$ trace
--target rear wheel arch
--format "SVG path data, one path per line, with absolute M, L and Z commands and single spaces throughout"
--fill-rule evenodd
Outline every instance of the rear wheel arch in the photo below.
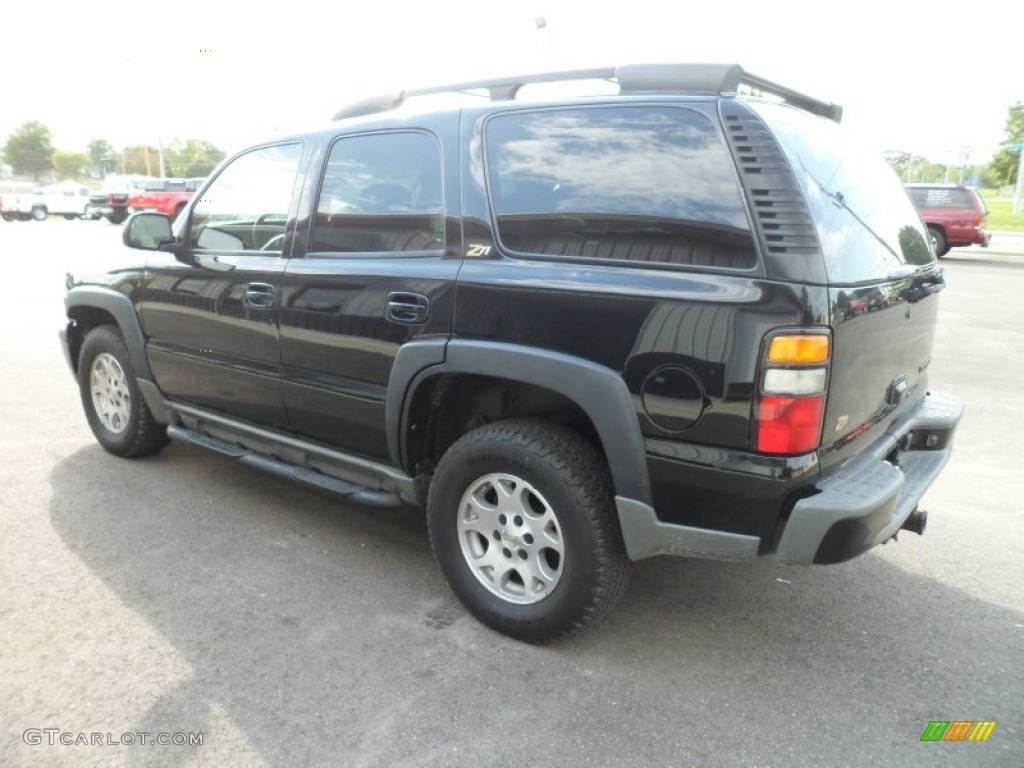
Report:
M 404 463 L 418 474 L 432 470 L 450 446 L 464 435 L 484 425 L 513 418 L 530 418 L 562 424 L 602 450 L 596 426 L 579 405 L 560 393 L 537 384 L 473 373 L 440 373 L 423 380 L 412 395 L 408 411 L 407 430 L 403 440 Z
M 535 416 L 561 422 L 595 444 L 606 457 L 616 495 L 648 504 L 652 503 L 644 443 L 629 390 L 620 376 L 607 367 L 563 353 L 517 345 L 471 340 L 454 340 L 429 351 L 425 348 L 398 354 L 388 392 L 388 437 L 393 459 L 411 475 L 422 474 L 462 435 L 491 420 Z M 482 389 L 473 395 L 482 406 L 484 419 L 456 425 L 445 422 L 445 408 L 451 408 L 460 391 L 472 392 L 476 384 Z M 487 403 L 485 399 L 503 397 L 503 408 Z M 461 417 L 473 412 L 456 407 L 456 413 Z M 509 394 L 521 407 L 508 407 Z

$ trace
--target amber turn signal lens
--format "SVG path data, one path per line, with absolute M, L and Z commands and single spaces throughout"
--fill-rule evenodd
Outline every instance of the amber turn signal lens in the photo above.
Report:
M 771 363 L 784 364 L 814 364 L 827 362 L 829 358 L 829 352 L 830 336 L 822 334 L 813 335 L 780 335 L 772 338 L 769 345 L 767 360 Z

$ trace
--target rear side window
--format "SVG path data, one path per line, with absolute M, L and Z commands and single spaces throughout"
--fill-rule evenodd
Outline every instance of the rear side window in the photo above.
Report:
M 880 154 L 863 148 L 840 126 L 833 122 L 785 105 L 753 101 L 751 105 L 769 126 L 787 155 L 806 198 L 817 229 L 829 282 L 843 284 L 881 280 L 901 274 L 909 268 L 930 264 L 935 260 L 919 215 L 899 180 Z
M 488 183 L 500 242 L 509 251 L 564 258 L 606 259 L 746 270 L 756 265 L 756 250 L 731 156 L 710 119 L 685 107 L 617 106 L 519 112 L 491 117 L 484 132 Z
M 392 132 L 338 138 L 332 146 L 319 193 L 311 246 L 311 252 L 364 253 L 442 251 L 444 246 L 440 148 L 436 140 L 430 135 L 416 132 Z
M 917 206 L 924 208 L 955 209 L 967 209 L 972 210 L 976 209 L 974 198 L 968 190 L 956 188 L 925 188 L 909 187 L 911 197 Z

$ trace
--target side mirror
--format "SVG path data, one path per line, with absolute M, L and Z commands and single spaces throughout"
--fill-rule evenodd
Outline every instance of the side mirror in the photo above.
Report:
M 174 237 L 170 218 L 162 213 L 147 211 L 142 211 L 131 215 L 125 222 L 122 235 L 123 242 L 127 247 L 145 250 L 168 252 L 173 254 L 176 259 L 187 264 L 193 264 L 189 254 L 183 243 Z
M 122 235 L 124 245 L 131 248 L 146 250 L 160 250 L 176 252 L 181 248 L 175 248 L 176 241 L 171 228 L 171 221 L 168 216 L 156 212 L 142 211 L 131 215 L 124 224 Z
M 138 248 L 144 251 L 157 251 L 164 243 L 174 243 L 174 235 L 171 231 L 171 220 L 163 214 L 150 211 L 140 211 L 129 216 L 121 233 L 121 238 L 125 245 L 131 248 Z

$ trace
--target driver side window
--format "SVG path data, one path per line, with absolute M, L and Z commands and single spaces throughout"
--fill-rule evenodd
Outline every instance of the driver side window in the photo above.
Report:
M 302 144 L 293 143 L 259 148 L 238 157 L 220 173 L 192 210 L 189 241 L 196 251 L 255 251 L 271 254 L 281 253 L 298 168 L 302 153 Z

